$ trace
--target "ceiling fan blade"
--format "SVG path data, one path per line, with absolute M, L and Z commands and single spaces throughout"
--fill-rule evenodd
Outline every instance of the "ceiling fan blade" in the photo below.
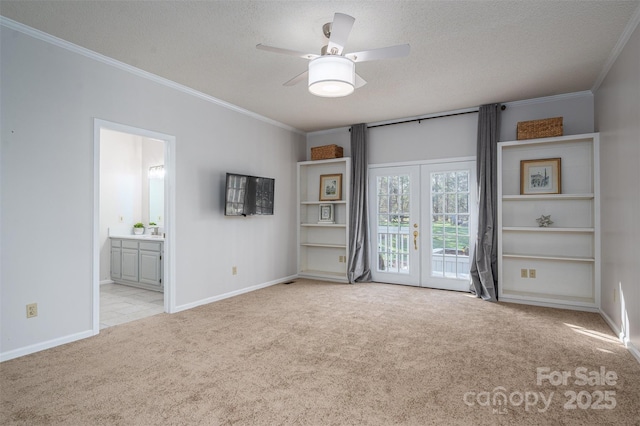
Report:
M 307 70 L 296 76 L 283 84 L 285 86 L 292 86 L 307 78 L 308 74 L 308 70 Z
M 410 49 L 410 44 L 402 44 L 404 45 L 399 45 L 381 48 L 358 52 L 350 53 L 345 56 L 356 62 L 361 62 L 385 59 L 390 59 L 408 56 Z
M 315 54 L 306 53 L 298 51 L 287 49 L 269 46 L 261 44 L 257 44 L 256 47 L 257 49 L 262 50 L 294 56 L 295 56 L 310 60 L 319 57 L 319 55 Z
M 355 76 L 355 88 L 357 89 L 367 84 L 366 80 L 364 80 L 361 76 L 356 73 Z
M 335 13 L 333 23 L 332 21 L 330 36 L 327 51 L 330 54 L 341 55 L 353 26 L 355 18 L 345 14 L 339 13 Z

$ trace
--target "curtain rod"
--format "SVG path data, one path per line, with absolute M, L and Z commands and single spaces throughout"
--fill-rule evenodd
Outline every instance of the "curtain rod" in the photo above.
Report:
M 447 114 L 434 116 L 414 119 L 401 121 L 382 124 L 367 126 L 367 129 L 392 125 L 399 124 L 414 122 L 422 122 L 420 121 L 436 118 L 441 118 L 455 116 L 462 115 L 479 112 L 479 110 L 473 110 L 469 111 Z M 503 112 L 506 108 L 506 105 L 501 105 L 501 109 Z M 351 131 L 351 129 L 348 130 Z

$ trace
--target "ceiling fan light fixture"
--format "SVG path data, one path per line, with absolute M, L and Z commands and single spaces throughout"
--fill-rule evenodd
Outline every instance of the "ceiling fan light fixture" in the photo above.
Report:
M 309 64 L 309 83 L 308 88 L 311 93 L 317 96 L 326 97 L 340 97 L 350 95 L 355 89 L 355 62 L 343 56 L 326 55 L 312 60 Z

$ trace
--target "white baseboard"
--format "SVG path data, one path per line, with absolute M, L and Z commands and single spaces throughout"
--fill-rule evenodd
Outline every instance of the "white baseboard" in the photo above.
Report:
M 2 362 L 51 348 L 83 339 L 94 336 L 93 330 L 86 331 L 43 342 L 21 348 L 6 352 L 0 353 L 0 362 Z
M 82 332 L 43 342 L 21 348 L 6 352 L 0 352 L 0 362 L 20 357 L 75 341 L 94 336 L 93 330 Z M 177 306 L 175 313 L 220 300 L 246 293 L 295 279 L 298 275 L 291 276 L 282 278 L 224 294 L 201 300 L 193 303 Z M 100 284 L 107 283 L 109 282 L 101 282 Z
M 108 279 L 110 280 L 104 280 L 99 282 L 99 285 L 113 284 L 114 282 L 115 281 Z
M 640 351 L 633 343 L 629 341 L 626 345 L 626 346 L 629 351 L 636 359 L 640 364 Z
M 621 331 L 617 325 L 604 311 L 600 310 L 599 312 L 602 317 L 612 330 L 618 337 L 618 338 L 625 346 L 632 355 L 640 364 L 640 350 L 630 341 L 629 336 L 627 336 Z
M 570 310 L 574 310 L 588 312 L 598 313 L 599 311 L 598 307 L 576 305 L 574 304 L 567 304 L 554 302 L 540 301 L 542 300 L 521 299 L 507 296 L 503 296 L 498 299 L 499 302 L 520 304 L 529 305 L 559 309 Z
M 298 275 L 290 275 L 292 276 L 285 277 L 268 282 L 249 287 L 215 296 L 190 303 L 182 305 L 176 306 L 174 313 L 182 311 L 221 300 L 236 296 L 285 282 L 295 279 Z

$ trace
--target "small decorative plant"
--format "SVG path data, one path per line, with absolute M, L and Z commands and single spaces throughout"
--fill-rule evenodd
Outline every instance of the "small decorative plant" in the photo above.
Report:
M 133 233 L 136 235 L 140 235 L 144 233 L 145 228 L 143 224 L 144 223 L 138 222 L 133 225 Z
M 149 222 L 149 226 L 152 227 L 152 226 L 156 226 L 158 225 L 154 222 Z

